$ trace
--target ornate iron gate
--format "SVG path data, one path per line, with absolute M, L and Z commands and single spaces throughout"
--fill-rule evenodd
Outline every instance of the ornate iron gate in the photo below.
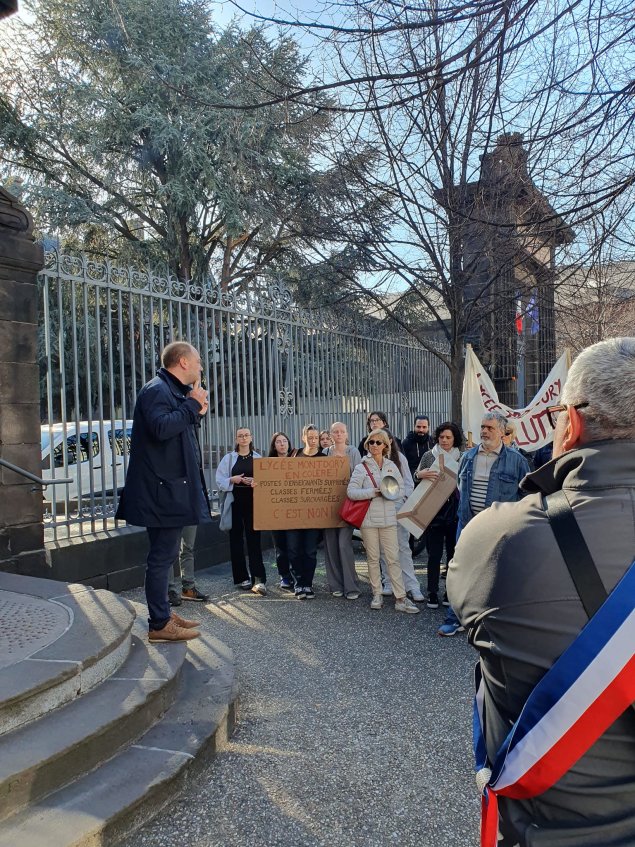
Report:
M 211 407 L 200 429 L 204 464 L 212 495 L 217 462 L 233 445 L 236 426 L 250 425 L 258 451 L 267 452 L 271 434 L 279 429 L 287 432 L 293 444 L 299 444 L 302 425 L 311 422 L 324 429 L 336 419 L 347 423 L 353 444 L 364 434 L 367 411 L 382 408 L 399 438 L 412 428 L 413 414 L 428 413 L 433 424 L 447 418 L 450 407 L 449 374 L 441 361 L 386 321 L 360 317 L 341 310 L 299 308 L 282 282 L 235 293 L 222 291 L 214 282 L 186 284 L 172 276 L 158 276 L 153 270 L 122 266 L 83 255 L 65 255 L 50 251 L 40 277 L 42 304 L 40 320 L 43 474 L 52 477 L 73 476 L 75 484 L 48 487 L 47 520 L 55 538 L 63 534 L 81 534 L 112 527 L 118 489 L 122 487 L 127 464 L 132 413 L 138 390 L 157 371 L 162 348 L 172 340 L 186 339 L 200 350 Z

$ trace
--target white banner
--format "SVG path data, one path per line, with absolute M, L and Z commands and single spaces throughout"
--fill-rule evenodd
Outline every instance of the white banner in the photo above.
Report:
M 568 374 L 567 353 L 563 354 L 553 367 L 545 381 L 536 395 L 526 408 L 518 410 L 512 409 L 499 402 L 497 393 L 492 382 L 470 345 L 466 351 L 465 372 L 462 399 L 463 429 L 465 433 L 471 430 L 474 443 L 478 443 L 481 423 L 483 415 L 486 411 L 495 411 L 514 421 L 517 430 L 516 442 L 519 447 L 529 452 L 539 449 L 552 441 L 553 432 L 546 413 L 546 407 L 560 403 L 560 395 Z

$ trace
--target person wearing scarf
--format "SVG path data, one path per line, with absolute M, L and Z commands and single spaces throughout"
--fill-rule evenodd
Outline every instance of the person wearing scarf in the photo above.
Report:
M 446 562 L 450 561 L 454 553 L 458 522 L 458 492 L 454 491 L 439 511 L 426 530 L 426 536 L 428 556 L 427 576 L 428 608 L 435 609 L 439 607 L 438 599 L 440 567 L 444 544 L 446 551 Z M 463 444 L 463 436 L 458 426 L 452 422 L 444 422 L 437 427 L 434 434 L 435 446 L 424 454 L 414 475 L 416 480 L 433 479 L 438 476 L 438 471 L 430 469 L 441 453 L 458 462 Z M 448 605 L 444 595 L 443 605 Z

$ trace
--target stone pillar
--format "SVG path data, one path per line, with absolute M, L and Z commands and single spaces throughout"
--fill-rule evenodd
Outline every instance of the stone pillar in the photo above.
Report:
M 13 196 L 0 186 L 0 457 L 41 477 L 39 370 L 37 362 L 37 328 L 38 298 L 36 277 L 43 264 L 43 248 L 33 242 L 33 219 Z M 43 499 L 41 489 L 25 478 L 0 466 L 0 570 L 29 575 L 46 576 L 46 558 L 43 535 Z
M 6 17 L 18 11 L 18 7 L 17 0 L 0 0 L 0 18 Z

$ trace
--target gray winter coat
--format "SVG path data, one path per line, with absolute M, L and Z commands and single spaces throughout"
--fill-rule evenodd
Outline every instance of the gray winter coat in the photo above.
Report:
M 357 448 L 347 444 L 346 449 L 346 456 L 349 461 L 350 471 L 351 475 L 355 467 L 355 466 L 361 462 L 361 456 Z M 329 447 L 323 452 L 327 456 L 331 456 L 335 455 L 335 447 Z
M 532 493 L 517 503 L 496 503 L 472 519 L 462 532 L 448 573 L 448 594 L 453 608 L 468 630 L 471 643 L 479 650 L 485 682 L 487 751 L 492 759 L 534 686 L 580 632 L 587 618 L 547 519 L 539 493 Z M 555 786 L 533 800 L 500 799 L 501 816 L 523 847 L 625 847 L 635 845 L 635 711 L 629 708 Z M 635 440 L 613 440 L 592 443 L 556 458 L 525 478 L 521 486 L 524 491 L 549 493 L 564 489 L 607 591 L 611 591 L 635 558 Z
M 347 493 L 349 498 L 356 500 L 371 499 L 370 507 L 362 524 L 362 528 L 397 526 L 396 512 L 401 506 L 405 492 L 403 479 L 399 469 L 390 459 L 384 459 L 381 471 L 375 461 L 368 455 L 355 467 L 348 486 Z M 363 464 L 366 463 L 371 472 L 378 487 L 385 476 L 394 476 L 400 484 L 400 497 L 394 501 L 388 500 L 382 496 L 375 497 L 373 484 Z

